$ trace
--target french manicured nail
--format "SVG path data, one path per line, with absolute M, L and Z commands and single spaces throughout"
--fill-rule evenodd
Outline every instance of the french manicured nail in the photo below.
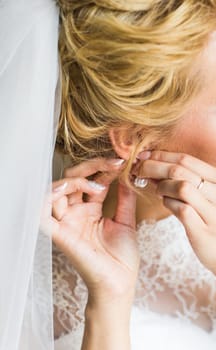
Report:
M 99 184 L 96 182 L 92 181 L 88 181 L 89 186 L 93 189 L 98 191 L 102 191 L 106 189 L 106 186 Z
M 109 159 L 108 162 L 112 165 L 117 166 L 121 166 L 125 161 L 126 160 L 120 158 L 118 159 Z
M 144 151 L 142 152 L 137 155 L 137 159 L 142 160 L 146 160 L 150 158 L 152 153 L 150 152 L 152 151 Z
M 66 181 L 64 184 L 58 187 L 53 190 L 55 192 L 61 192 L 62 191 L 67 187 L 68 183 Z

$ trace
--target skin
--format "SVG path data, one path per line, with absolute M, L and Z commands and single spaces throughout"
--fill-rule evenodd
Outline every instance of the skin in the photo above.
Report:
M 216 130 L 216 31 L 210 37 L 205 49 L 197 60 L 195 68 L 197 70 L 197 74 L 202 74 L 203 78 L 203 89 L 199 95 L 194 99 L 172 132 L 168 140 L 158 143 L 156 150 L 161 150 L 178 153 L 187 154 L 199 159 L 215 167 L 216 165 L 216 144 L 215 140 Z M 165 207 L 160 199 L 155 192 L 155 186 L 150 182 L 148 186 L 144 191 L 148 200 L 143 199 L 142 197 L 138 198 L 137 213 L 137 222 L 151 218 L 158 220 L 166 217 L 173 213 Z M 200 174 L 196 174 L 198 175 L 193 177 L 194 185 L 198 185 L 200 181 Z M 146 177 L 148 174 L 144 171 L 138 174 L 141 177 Z M 157 165 L 159 168 L 160 164 Z
M 171 133 L 169 139 L 158 142 L 156 150 L 160 150 L 191 155 L 202 160 L 207 163 L 216 166 L 216 144 L 215 140 L 216 130 L 216 32 L 213 32 L 210 37 L 203 51 L 194 63 L 194 73 L 202 75 L 203 84 L 203 88 L 199 95 L 193 100 Z M 136 219 L 138 223 L 145 219 L 152 219 L 159 220 L 167 217 L 173 213 L 172 209 L 165 206 L 162 199 L 156 194 L 156 185 L 150 182 L 144 190 L 145 197 L 138 196 L 137 203 Z M 115 201 L 115 195 L 116 189 L 112 188 L 108 198 L 105 203 L 105 214 L 112 217 L 113 213 L 113 201 Z M 123 148 L 117 147 L 116 142 L 113 137 L 113 144 L 117 154 L 127 159 L 131 151 L 129 147 L 126 152 L 123 152 Z M 152 174 L 145 171 L 140 171 L 133 173 L 141 177 L 147 177 Z M 194 181 L 194 185 L 198 185 L 200 181 L 200 174 L 193 177 Z M 156 170 L 161 164 L 155 164 Z M 157 179 L 157 171 L 155 171 L 155 179 Z M 150 166 L 147 161 L 145 167 Z
M 53 183 L 53 193 L 47 200 L 46 209 L 52 204 L 52 216 L 49 215 L 49 210 L 44 210 L 42 225 L 43 231 L 51 232 L 53 241 L 72 263 L 84 280 L 88 288 L 89 295 L 85 313 L 86 322 L 82 350 L 110 349 L 115 350 L 122 348 L 130 350 L 129 327 L 130 313 L 139 266 L 139 254 L 136 240 L 135 229 L 136 224 L 135 220 L 136 200 L 134 193 L 122 184 L 118 186 L 118 201 L 115 216 L 112 220 L 107 218 L 102 218 L 102 205 L 110 184 L 118 175 L 121 170 L 121 165 L 117 164 L 115 160 L 96 159 L 81 164 L 75 167 L 66 169 L 63 179 Z M 110 173 L 104 180 L 105 187 L 97 189 L 93 188 L 85 178 L 99 171 Z M 82 193 L 88 194 L 88 202 L 83 201 Z M 63 184 L 67 185 L 62 189 Z
M 129 322 L 139 264 L 139 254 L 136 243 L 135 230 L 136 224 L 135 215 L 136 199 L 134 194 L 122 184 L 118 184 L 118 199 L 113 219 L 103 218 L 102 207 L 111 183 L 121 170 L 122 165 L 102 159 L 96 159 L 66 170 L 62 179 L 53 183 L 53 191 L 51 198 L 48 198 L 48 204 L 52 204 L 52 218 L 44 214 L 45 226 L 52 234 L 52 238 L 55 243 L 68 257 L 83 278 L 88 288 L 89 296 L 85 314 L 86 320 L 82 350 L 95 350 L 100 348 L 105 350 L 130 349 L 129 328 Z M 216 246 L 216 147 L 215 137 L 216 131 L 216 40 L 213 34 L 201 56 L 198 66 L 204 78 L 204 85 L 202 91 L 182 117 L 168 142 L 159 144 L 157 150 L 153 151 L 148 160 L 143 160 L 145 154 L 141 152 L 138 156 L 140 161 L 134 166 L 133 172 L 140 176 L 155 180 L 146 189 L 154 202 L 154 212 L 158 209 L 161 216 L 175 214 L 183 223 L 190 242 L 196 254 L 206 267 L 216 274 L 216 260 L 215 256 Z M 93 189 L 85 177 L 95 174 L 98 170 L 107 172 L 107 177 L 103 180 L 104 188 Z M 202 177 L 206 180 L 202 189 L 196 189 Z M 82 193 L 88 193 L 87 201 L 83 200 Z M 57 192 L 54 190 L 63 184 L 67 184 Z M 138 206 L 146 204 L 139 200 Z
M 197 61 L 197 67 L 198 65 L 197 73 L 203 75 L 203 89 L 199 95 L 193 100 L 190 106 L 183 116 L 174 130 L 170 139 L 158 145 L 158 149 L 189 154 L 202 160 L 216 167 L 216 159 L 215 155 L 216 149 L 215 135 L 216 129 L 216 32 L 211 35 L 211 36 L 207 45 L 204 51 Z
M 150 184 L 148 191 L 148 198 L 151 198 L 154 203 L 154 213 L 157 212 L 158 218 L 165 217 L 171 214 L 175 214 L 184 225 L 190 242 L 196 253 L 204 265 L 216 274 L 216 261 L 213 257 L 215 254 L 215 226 L 216 222 L 214 218 L 216 207 L 216 144 L 215 140 L 216 130 L 216 37 L 214 32 L 204 50 L 197 63 L 201 74 L 203 74 L 204 80 L 203 90 L 193 101 L 172 132 L 172 134 L 168 141 L 159 143 L 157 147 L 160 151 L 155 150 L 149 159 L 142 162 L 135 166 L 135 172 L 141 177 L 147 178 L 155 180 L 155 185 Z M 145 199 L 140 199 L 138 208 L 147 206 Z M 206 180 L 203 186 L 199 191 L 197 188 L 202 178 Z M 145 211 L 139 216 L 139 220 L 146 218 Z M 145 152 L 138 156 L 142 161 L 142 154 L 144 157 Z M 162 199 L 157 197 L 162 195 Z M 152 212 L 150 209 L 150 218 Z

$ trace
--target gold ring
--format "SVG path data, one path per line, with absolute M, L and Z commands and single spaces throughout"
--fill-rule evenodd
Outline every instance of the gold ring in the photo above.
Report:
M 205 180 L 206 179 L 201 178 L 201 180 L 198 186 L 197 187 L 198 191 L 199 190 L 203 187 Z

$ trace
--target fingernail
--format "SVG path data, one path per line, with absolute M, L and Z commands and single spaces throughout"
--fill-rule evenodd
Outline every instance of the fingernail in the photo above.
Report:
M 121 166 L 125 161 L 125 160 L 120 158 L 118 159 L 109 159 L 108 162 L 112 164 L 111 165 L 117 166 Z
M 64 184 L 58 187 L 53 190 L 55 192 L 61 192 L 62 191 L 67 187 L 68 183 L 66 181 Z
M 152 153 L 150 152 L 152 151 L 144 151 L 142 152 L 137 155 L 137 159 L 142 160 L 146 160 L 150 158 Z
M 89 186 L 94 189 L 100 191 L 102 191 L 106 189 L 106 186 L 99 184 L 96 182 L 92 181 L 88 181 Z

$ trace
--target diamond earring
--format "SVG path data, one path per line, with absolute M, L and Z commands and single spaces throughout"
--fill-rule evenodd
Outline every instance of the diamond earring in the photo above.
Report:
M 148 184 L 148 180 L 144 178 L 142 178 L 136 177 L 134 181 L 134 185 L 139 188 L 145 188 Z

